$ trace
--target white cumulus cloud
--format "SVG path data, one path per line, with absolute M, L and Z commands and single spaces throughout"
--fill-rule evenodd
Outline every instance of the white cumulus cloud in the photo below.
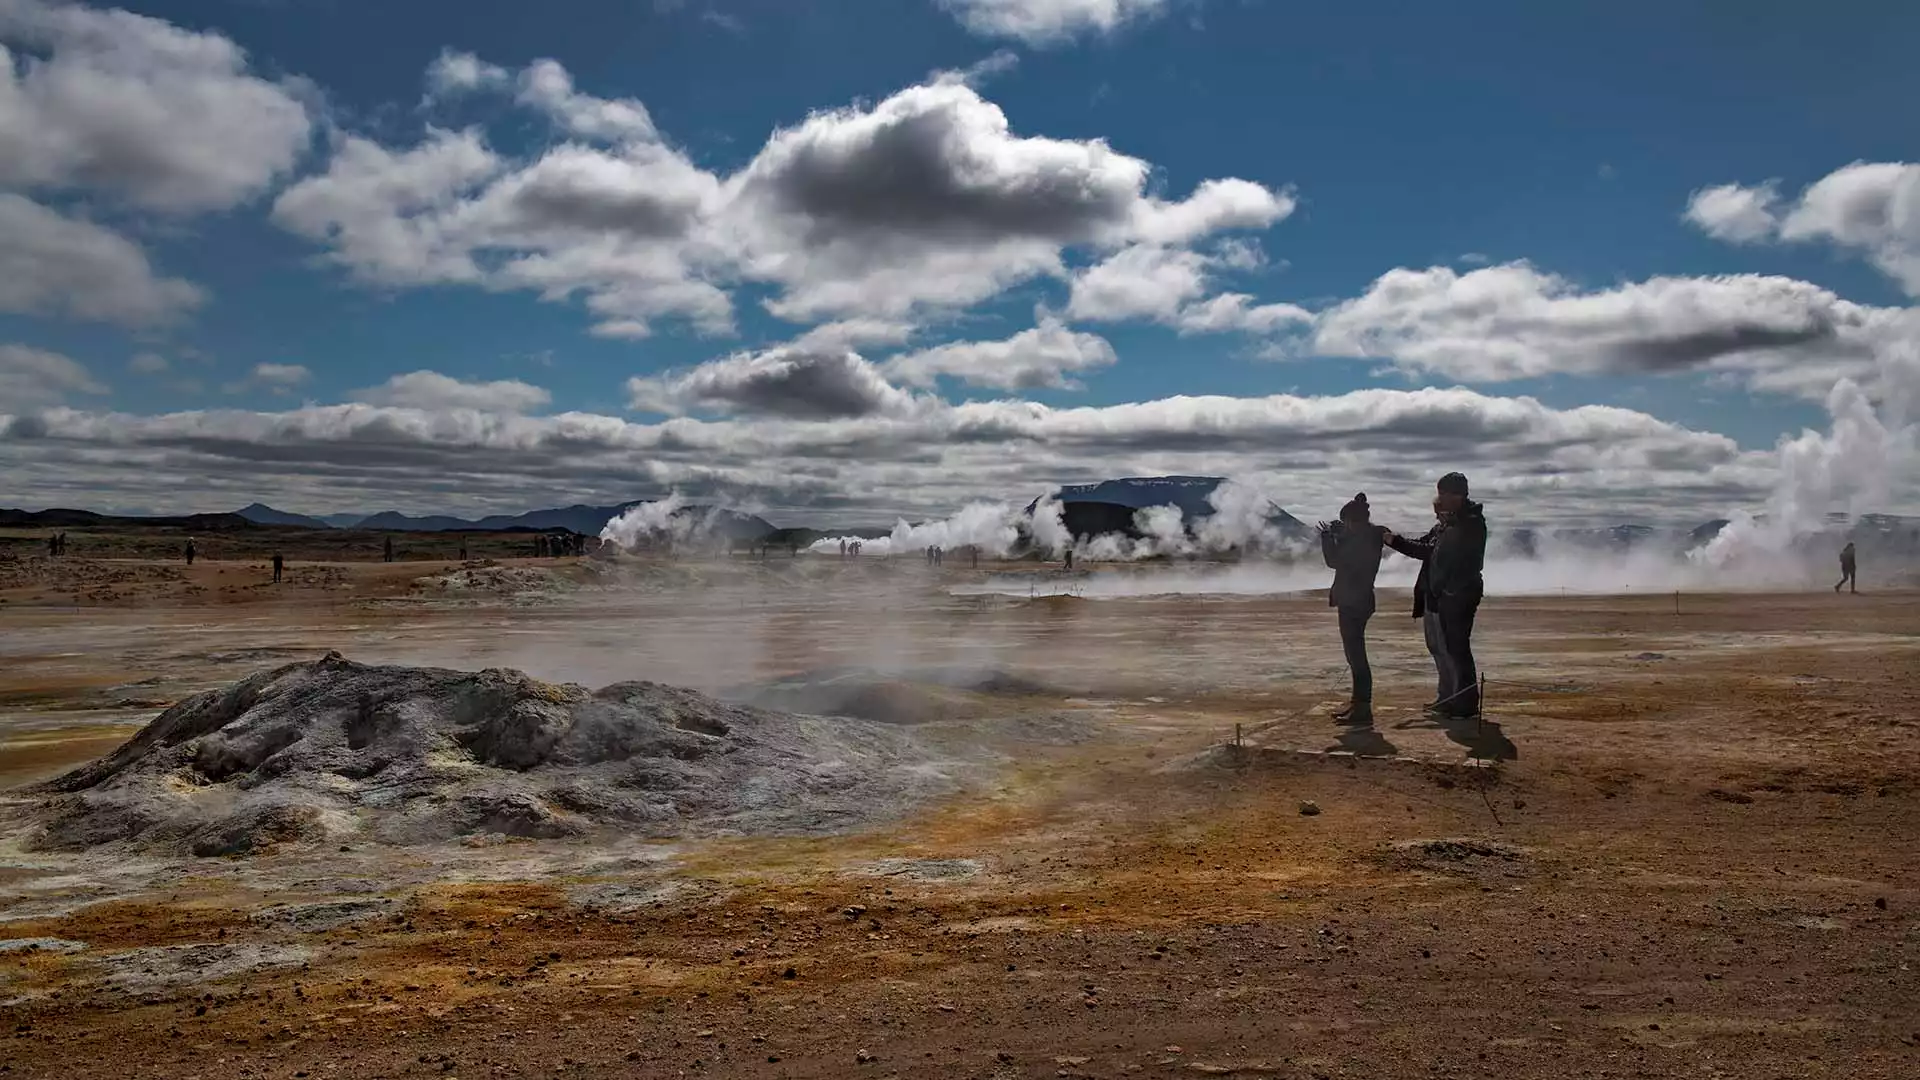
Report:
M 1110 366 L 1118 360 L 1110 343 L 1096 334 L 1074 332 L 1054 319 L 998 341 L 957 341 L 889 359 L 880 366 L 886 375 L 907 385 L 932 388 L 942 376 L 972 385 L 1007 390 L 1051 388 L 1080 389 L 1073 373 Z
M 548 390 L 518 380 L 464 381 L 427 369 L 393 376 L 381 385 L 356 391 L 350 395 L 353 400 L 377 405 L 424 409 L 470 409 L 488 412 L 523 413 L 543 408 L 552 402 Z
M 79 363 L 57 352 L 16 344 L 0 345 L 0 412 L 55 404 L 74 394 L 98 395 L 106 393 L 108 388 L 100 383 Z
M 1777 206 L 1779 199 L 1773 183 L 1752 187 L 1729 184 L 1700 189 L 1691 195 L 1683 218 L 1715 238 L 1737 243 L 1751 243 L 1771 238 L 1778 226 Z
M 98 188 L 142 207 L 169 212 L 220 210 L 255 196 L 292 169 L 310 138 L 311 120 L 293 88 L 250 74 L 244 51 L 221 34 L 186 30 L 164 21 L 123 11 L 29 0 L 0 0 L 0 187 Z M 7 44 L 31 50 L 16 54 Z
M 1386 359 L 1410 371 L 1432 372 L 1468 381 L 1486 382 L 1560 374 L 1651 373 L 1722 371 L 1745 374 L 1757 384 L 1823 398 L 1838 374 L 1868 372 L 1878 351 L 1913 331 L 1912 313 L 1851 303 L 1816 285 L 1776 276 L 1657 277 L 1604 289 L 1587 289 L 1521 261 L 1461 273 L 1448 267 L 1389 270 L 1362 295 L 1316 314 L 1305 349 L 1321 356 Z
M 1147 319 L 1176 327 L 1184 333 L 1241 332 L 1266 335 L 1312 319 L 1311 313 L 1296 305 L 1281 303 L 1261 304 L 1245 293 L 1224 293 L 1208 296 L 1219 270 L 1247 270 L 1260 263 L 1257 248 L 1230 244 L 1212 253 L 1145 243 L 1130 246 L 1074 275 L 1066 314 L 1073 319 L 1095 321 Z
M 312 371 L 301 365 L 270 362 L 254 364 L 245 378 L 226 383 L 223 388 L 229 395 L 261 390 L 280 396 L 291 394 L 294 389 L 311 381 Z
M 1170 0 L 938 0 L 939 5 L 954 15 L 972 32 L 984 36 L 1016 39 L 1032 46 L 1045 47 L 1082 35 L 1110 34 L 1128 23 L 1158 16 L 1170 6 Z
M 1774 182 L 1751 186 L 1724 184 L 1694 192 L 1684 217 L 1717 239 L 1748 243 L 1771 239 L 1786 242 L 1823 241 L 1859 254 L 1899 284 L 1908 295 L 1920 297 L 1920 164 L 1901 162 L 1854 162 L 1817 180 L 1792 200 L 1782 200 Z
M 632 409 L 672 414 L 704 409 L 810 420 L 847 419 L 911 413 L 915 407 L 914 397 L 890 384 L 875 366 L 851 351 L 814 350 L 785 346 L 754 352 L 742 352 L 680 371 L 628 379 L 627 388 Z
M 200 306 L 207 298 L 202 289 L 187 281 L 157 275 L 143 250 L 120 234 L 91 222 L 66 216 L 19 195 L 0 192 L 0 312 L 103 322 L 129 327 L 144 327 L 167 323 Z
M 920 323 L 965 309 L 1036 277 L 1064 277 L 1067 250 L 1113 251 L 1138 243 L 1176 251 L 1227 232 L 1266 228 L 1293 212 L 1293 196 L 1248 180 L 1204 180 L 1183 200 L 1149 190 L 1150 165 L 1097 141 L 1016 135 L 1004 113 L 964 80 L 940 76 L 874 103 L 822 111 L 775 133 L 743 167 L 727 176 L 703 168 L 658 138 L 641 102 L 585 96 L 559 64 L 542 60 L 518 75 L 518 99 L 551 116 L 576 138 L 525 161 L 496 155 L 480 131 L 433 131 L 411 148 L 391 148 L 359 136 L 343 136 L 326 171 L 288 188 L 274 208 L 280 224 L 327 247 L 330 256 L 364 280 L 387 284 L 460 283 L 584 302 L 602 337 L 645 338 L 661 319 L 682 319 L 704 334 L 733 330 L 732 288 L 750 281 L 774 286 L 768 309 L 791 321 Z M 431 80 L 464 84 L 480 78 L 481 60 L 456 55 L 437 60 Z
M 505 68 L 482 61 L 473 53 L 444 48 L 440 55 L 429 66 L 426 77 L 430 99 L 451 97 L 480 90 L 504 87 L 510 83 L 511 75 Z

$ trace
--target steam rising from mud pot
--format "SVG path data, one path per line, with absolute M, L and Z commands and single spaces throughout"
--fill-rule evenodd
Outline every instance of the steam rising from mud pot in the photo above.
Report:
M 969 504 L 947 519 L 915 524 L 899 519 L 888 536 L 862 539 L 854 536 L 827 536 L 810 546 L 809 551 L 819 554 L 837 553 L 841 544 L 859 542 L 864 553 L 879 556 L 925 551 L 932 546 L 955 552 L 973 545 L 988 557 L 1001 558 L 1014 554 L 1020 545 L 1021 524 L 1025 521 L 1025 509 L 1014 504 L 981 501 Z M 1060 522 L 1060 504 L 1050 498 L 1041 501 L 1028 528 L 1034 533 L 1034 542 L 1044 550 L 1064 550 L 1065 527 Z
M 1695 555 L 1697 560 L 1714 567 L 1735 568 L 1792 558 L 1795 548 L 1826 529 L 1828 513 L 1845 510 L 1850 516 L 1885 508 L 1889 500 L 1910 493 L 1895 491 L 1894 479 L 1904 477 L 1911 483 L 1917 453 L 1913 409 L 1920 400 L 1920 341 L 1909 341 L 1899 348 L 1886 350 L 1877 360 L 1877 371 L 1867 387 L 1845 377 L 1835 384 L 1825 402 L 1832 424 L 1825 434 L 1808 428 L 1795 438 L 1782 438 L 1777 447 L 1780 477 L 1761 515 L 1733 514 L 1729 525 Z
M 649 545 L 666 544 L 675 549 L 721 546 L 724 538 L 720 531 L 726 512 L 720 507 L 691 506 L 678 491 L 664 499 L 634 506 L 608 522 L 601 531 L 600 538 L 627 550 Z
M 856 537 L 827 536 L 808 549 L 818 554 L 837 553 L 842 542 L 860 541 L 863 552 L 878 556 L 922 551 L 935 546 L 951 551 L 977 546 L 988 557 L 1007 557 L 1019 549 L 1023 526 L 1033 546 L 1045 555 L 1057 558 L 1069 550 L 1088 560 L 1116 562 L 1185 555 L 1214 554 L 1247 549 L 1281 551 L 1296 543 L 1277 530 L 1270 519 L 1275 503 L 1256 485 L 1227 479 L 1208 496 L 1215 513 L 1188 528 L 1178 507 L 1167 505 L 1144 507 L 1133 516 L 1138 538 L 1117 534 L 1074 537 L 1064 522 L 1063 505 L 1052 493 L 1037 500 L 1030 518 L 1023 506 L 1011 503 L 975 502 L 946 519 L 916 525 L 900 519 L 888 536 L 862 540 Z
M 1199 523 L 1196 530 L 1202 550 L 1259 549 L 1269 551 L 1291 550 L 1299 547 L 1299 541 L 1275 528 L 1272 517 L 1278 503 L 1263 486 L 1251 481 L 1227 479 L 1209 494 L 1209 501 L 1216 513 Z

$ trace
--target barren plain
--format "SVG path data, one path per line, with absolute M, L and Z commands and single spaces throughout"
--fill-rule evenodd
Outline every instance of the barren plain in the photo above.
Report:
M 1477 650 L 1489 681 L 1485 722 L 1444 728 L 1419 719 L 1432 675 L 1403 592 L 1385 591 L 1371 630 L 1378 722 L 1358 731 L 1331 723 L 1346 675 L 1324 594 L 1077 596 L 1080 581 L 1031 564 L 929 567 L 920 559 L 295 561 L 278 587 L 260 557 L 238 553 L 188 567 L 146 555 L 0 560 L 0 1074 L 27 1077 L 1369 1077 L 1912 1077 L 1920 1069 L 1920 592 L 1495 597 L 1481 610 Z M 596 688 L 650 679 L 756 713 L 733 732 L 755 752 L 720 773 L 733 796 L 785 767 L 759 734 L 794 716 L 837 718 L 835 752 L 805 765 L 834 782 L 774 788 L 747 816 L 718 814 L 680 771 L 673 820 L 548 830 L 477 826 L 452 839 L 394 841 L 378 833 L 377 803 L 214 856 L 137 837 L 92 845 L 46 843 L 47 781 L 115 750 L 175 703 L 332 652 L 360 665 L 518 670 L 572 702 Z

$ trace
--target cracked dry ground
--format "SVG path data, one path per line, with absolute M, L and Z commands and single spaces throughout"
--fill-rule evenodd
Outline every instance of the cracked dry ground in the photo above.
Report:
M 1286 748 L 1332 741 L 1324 720 L 1308 716 L 1263 748 L 1188 770 L 1166 766 L 1205 741 L 1188 734 L 1062 750 L 1030 759 L 999 789 L 860 837 L 718 842 L 675 849 L 681 892 L 629 911 L 587 910 L 561 881 L 422 886 L 370 921 L 304 934 L 267 928 L 250 913 L 285 897 L 237 894 L 185 879 L 172 894 L 3 925 L 6 935 L 86 942 L 87 953 L 0 954 L 18 989 L 59 992 L 4 1009 L 6 1077 L 862 1076 L 1695 1077 L 1909 1077 L 1920 1075 L 1920 887 L 1920 651 L 1911 594 L 1821 615 L 1810 598 L 1765 608 L 1743 599 L 1712 618 L 1744 635 L 1686 652 L 1645 613 L 1505 605 L 1501 632 L 1573 655 L 1598 633 L 1614 656 L 1669 649 L 1672 657 L 1566 692 L 1495 703 L 1521 757 L 1492 770 L 1294 756 Z M 122 948 L 201 944 L 301 946 L 306 960 L 226 981 L 115 989 L 81 958 Z M 1223 725 L 1288 715 L 1311 700 L 1237 695 L 1156 705 Z M 884 859 L 974 859 L 979 872 L 922 874 Z

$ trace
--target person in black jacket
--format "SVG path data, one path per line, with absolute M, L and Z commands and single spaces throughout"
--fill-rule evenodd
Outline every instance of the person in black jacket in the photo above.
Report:
M 1333 715 L 1337 722 L 1361 725 L 1372 724 L 1372 678 L 1365 645 L 1365 626 L 1375 610 L 1375 581 L 1382 555 L 1386 530 L 1370 522 L 1370 510 L 1364 492 L 1343 506 L 1337 522 L 1319 524 L 1324 562 L 1336 572 L 1329 594 L 1329 605 L 1336 609 L 1344 654 L 1351 672 L 1352 690 L 1350 704 Z
M 1455 471 L 1439 479 L 1434 507 L 1438 522 L 1426 535 L 1414 541 L 1387 531 L 1386 542 L 1396 551 L 1423 563 L 1414 591 L 1413 617 L 1423 619 L 1426 641 L 1438 674 L 1438 694 L 1427 710 L 1447 718 L 1469 718 L 1479 714 L 1478 673 L 1470 642 L 1477 608 L 1484 592 L 1483 574 L 1487 527 L 1481 504 L 1470 501 L 1467 477 Z

